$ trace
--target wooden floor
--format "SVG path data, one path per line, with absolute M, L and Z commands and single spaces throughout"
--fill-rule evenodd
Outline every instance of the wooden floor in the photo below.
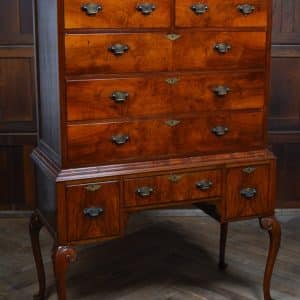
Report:
M 122 240 L 117 240 L 104 244 L 80 248 L 78 261 L 71 266 L 68 278 L 69 300 L 202 300 L 223 300 L 227 299 L 238 300 L 262 299 L 261 284 L 268 242 L 267 233 L 259 229 L 258 222 L 250 221 L 230 224 L 227 261 L 229 265 L 227 271 L 222 272 L 217 269 L 218 224 L 205 217 L 137 217 L 131 219 L 131 234 Z M 36 276 L 27 230 L 27 219 L 0 219 L 0 300 L 29 300 L 37 289 Z M 273 276 L 272 289 L 274 300 L 300 300 L 300 217 L 282 218 L 283 230 L 282 246 Z M 49 290 L 49 300 L 57 299 L 55 292 L 50 255 L 52 242 L 46 231 L 42 231 L 41 237 Z

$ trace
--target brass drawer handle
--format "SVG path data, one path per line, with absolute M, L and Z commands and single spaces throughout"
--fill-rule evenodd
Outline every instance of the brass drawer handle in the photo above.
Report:
M 111 98 L 117 103 L 122 103 L 126 101 L 128 99 L 129 95 L 127 92 L 121 91 L 115 91 L 111 94 Z
M 112 138 L 111 138 L 113 143 L 115 143 L 117 145 L 121 145 L 125 144 L 129 141 L 129 137 L 128 135 L 124 135 L 120 134 L 121 135 L 112 136 Z
M 166 35 L 167 39 L 171 40 L 169 41 L 174 41 L 180 38 L 182 36 L 179 34 L 171 33 Z
M 83 212 L 85 216 L 95 218 L 93 217 L 97 217 L 103 214 L 104 213 L 104 209 L 100 207 L 90 207 L 88 208 L 84 208 Z
M 201 190 L 203 191 L 211 189 L 213 185 L 213 182 L 209 180 L 203 179 L 205 180 L 202 180 L 196 183 L 196 187 Z
M 95 184 L 90 184 L 86 186 L 85 189 L 90 192 L 94 192 L 100 189 L 101 187 L 101 185 Z
M 240 191 L 241 196 L 242 196 L 247 199 L 251 199 L 255 197 L 257 193 L 257 192 L 256 188 L 247 187 L 249 188 L 245 188 L 241 190 Z
M 154 4 L 150 3 L 141 3 L 143 4 L 138 4 L 136 8 L 137 10 L 138 11 L 142 13 L 142 14 L 146 16 L 151 14 L 156 8 L 156 6 Z
M 128 45 L 122 44 L 117 43 L 117 44 L 112 45 L 107 49 L 111 52 L 116 56 L 120 56 L 122 55 L 129 50 L 129 49 Z
M 193 12 L 197 15 L 201 15 L 208 11 L 208 5 L 201 3 L 196 3 L 194 4 L 190 7 Z
M 213 128 L 212 131 L 216 136 L 223 136 L 230 130 L 226 127 L 222 126 L 217 126 Z
M 220 85 L 215 87 L 211 90 L 218 96 L 221 97 L 225 96 L 230 92 L 230 88 L 229 88 L 225 86 Z
M 99 4 L 91 3 L 87 3 L 82 6 L 82 10 L 85 11 L 88 16 L 93 16 L 102 11 L 102 6 Z
M 255 11 L 255 6 L 248 4 L 242 4 L 237 6 L 237 10 L 242 13 L 242 14 L 246 16 L 249 15 Z
M 214 48 L 218 53 L 223 54 L 224 54 L 228 53 L 231 48 L 231 45 L 226 43 L 217 43 L 214 47 Z
M 136 192 L 141 198 L 142 196 L 142 198 L 151 196 L 151 195 L 154 191 L 154 189 L 152 187 L 144 186 L 139 188 L 136 191 Z

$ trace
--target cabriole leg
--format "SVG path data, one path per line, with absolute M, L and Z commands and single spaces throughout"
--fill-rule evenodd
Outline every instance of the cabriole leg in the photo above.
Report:
M 38 213 L 34 212 L 31 217 L 30 219 L 29 228 L 30 235 L 33 254 L 36 266 L 38 278 L 39 286 L 39 290 L 37 294 L 32 297 L 36 300 L 45 300 L 46 284 L 45 273 L 44 268 L 40 245 L 39 236 L 40 230 L 42 229 L 43 225 Z
M 226 269 L 227 265 L 225 262 L 225 256 L 227 237 L 228 227 L 228 223 L 221 223 L 220 226 L 220 241 L 219 264 L 219 268 L 223 270 Z
M 54 271 L 56 282 L 58 298 L 58 300 L 67 300 L 66 279 L 66 274 L 68 267 L 70 263 L 75 261 L 76 259 L 76 249 L 70 246 L 56 246 L 56 244 L 53 248 L 53 252 L 52 256 Z
M 281 227 L 279 223 L 273 215 L 272 217 L 260 218 L 259 220 L 261 228 L 268 231 L 270 239 L 270 242 L 268 255 L 264 276 L 263 290 L 264 294 L 264 300 L 272 300 L 270 293 L 270 289 L 271 279 L 275 262 L 278 252 L 280 246 L 281 236 Z

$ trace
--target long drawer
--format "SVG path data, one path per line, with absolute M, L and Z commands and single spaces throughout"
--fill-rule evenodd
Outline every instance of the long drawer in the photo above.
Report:
M 139 160 L 141 159 L 187 155 L 193 155 L 207 153 L 217 153 L 257 149 L 263 146 L 264 142 L 264 112 L 217 112 L 206 115 L 201 115 L 191 118 L 145 120 L 141 120 L 121 122 L 99 123 L 93 123 L 77 125 L 69 125 L 67 129 L 67 154 L 68 162 L 75 165 L 94 164 L 98 164 L 110 162 Z
M 221 170 L 208 170 L 210 171 L 205 171 L 186 173 L 174 173 L 165 175 L 128 179 L 124 183 L 124 192 L 125 206 L 130 207 L 145 206 L 147 205 L 181 201 L 215 197 L 221 196 Z
M 208 0 L 204 1 L 184 0 L 178 0 L 176 3 L 176 25 L 180 27 L 258 27 L 265 27 L 267 24 L 267 8 L 270 1 L 266 0 L 252 0 L 249 2 L 245 2 L 238 0 Z
M 175 74 L 175 76 L 158 76 L 136 77 L 118 78 L 91 80 L 77 80 L 67 82 L 67 119 L 70 121 L 103 119 L 125 117 L 135 117 L 209 111 L 219 110 L 244 109 L 262 108 L 264 104 L 264 73 L 253 72 L 247 73 L 238 73 L 219 73 L 192 75 L 193 74 Z
M 65 0 L 65 28 L 143 28 L 147 27 L 151 28 L 168 27 L 170 26 L 170 14 L 171 0 L 156 0 L 152 3 L 150 2 L 131 0 L 101 0 L 92 2 L 79 0 Z
M 195 71 L 209 69 L 219 70 L 226 69 L 234 69 L 259 68 L 264 69 L 265 63 L 265 56 L 266 32 L 196 32 L 176 32 L 176 34 L 154 33 L 92 34 L 78 34 L 66 35 L 65 39 L 66 53 L 66 73 L 70 75 L 140 72 L 173 71 Z

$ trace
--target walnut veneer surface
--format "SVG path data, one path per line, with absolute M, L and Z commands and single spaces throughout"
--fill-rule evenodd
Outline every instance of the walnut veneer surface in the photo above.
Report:
M 40 76 L 40 131 L 39 144 L 32 156 L 38 167 L 39 193 L 38 209 L 31 218 L 30 228 L 33 250 L 37 265 L 40 288 L 37 299 L 45 299 L 45 278 L 38 238 L 39 230 L 45 225 L 54 238 L 53 261 L 59 300 L 67 300 L 65 276 L 69 263 L 76 260 L 76 245 L 120 237 L 124 234 L 128 215 L 134 211 L 178 205 L 194 204 L 221 223 L 220 252 L 220 268 L 225 268 L 225 248 L 228 222 L 258 217 L 262 228 L 268 231 L 270 236 L 270 247 L 264 280 L 264 300 L 270 300 L 270 280 L 280 241 L 280 226 L 274 217 L 275 189 L 275 158 L 266 148 L 266 120 L 269 91 L 269 61 L 271 0 L 252 2 L 208 0 L 204 3 L 188 0 L 122 1 L 38 0 L 36 4 L 36 36 L 39 42 L 38 61 Z

